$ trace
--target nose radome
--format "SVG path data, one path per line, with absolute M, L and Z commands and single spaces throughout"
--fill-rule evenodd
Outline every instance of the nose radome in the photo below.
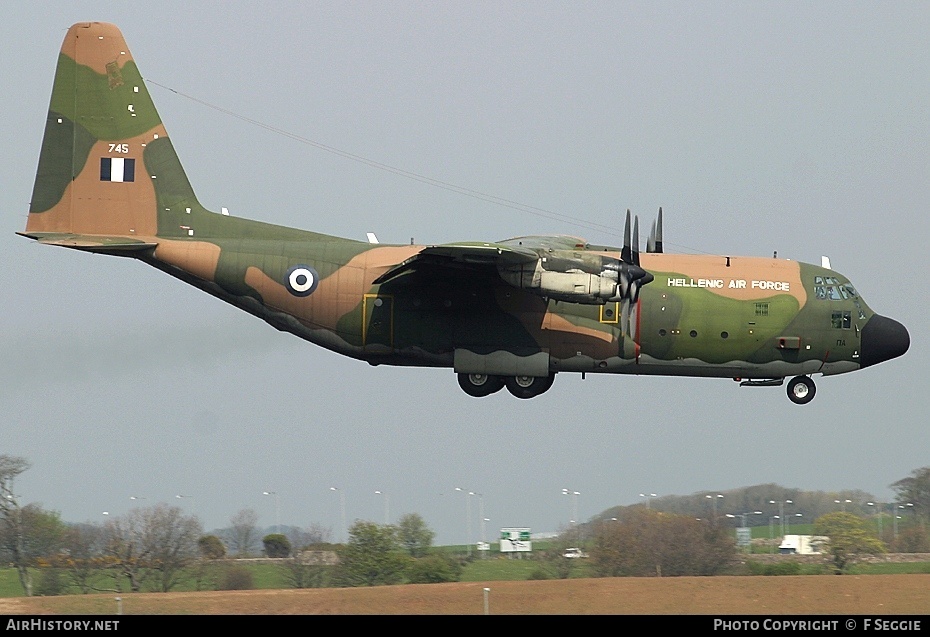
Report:
M 868 367 L 903 355 L 909 349 L 910 339 L 907 329 L 899 322 L 875 313 L 862 329 L 860 363 L 861 367 Z

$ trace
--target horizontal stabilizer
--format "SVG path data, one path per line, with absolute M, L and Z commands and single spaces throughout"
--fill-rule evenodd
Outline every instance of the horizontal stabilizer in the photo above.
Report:
M 157 246 L 157 242 L 148 242 L 136 239 L 118 236 L 84 235 L 65 233 L 17 232 L 17 234 L 37 241 L 43 244 L 60 246 L 92 252 L 111 254 L 125 254 L 148 250 Z

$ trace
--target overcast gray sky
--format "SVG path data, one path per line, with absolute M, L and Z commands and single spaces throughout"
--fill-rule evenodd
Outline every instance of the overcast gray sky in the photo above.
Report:
M 337 485 L 344 494 L 348 522 L 419 512 L 443 543 L 458 543 L 478 537 L 481 508 L 490 538 L 504 525 L 551 531 L 610 507 L 642 501 L 639 493 L 682 494 L 767 483 L 812 490 L 861 489 L 888 500 L 891 483 L 930 463 L 926 337 L 930 164 L 930 4 L 924 2 L 287 2 L 47 2 L 7 6 L 0 29 L 4 133 L 0 156 L 0 305 L 0 452 L 26 456 L 34 465 L 16 484 L 25 501 L 38 501 L 75 523 L 127 512 L 133 496 L 176 504 L 199 515 L 207 528 L 224 527 L 238 509 L 252 507 L 269 527 L 277 522 L 274 498 L 261 492 L 276 491 L 282 524 L 330 526 L 336 540 L 343 534 Z M 148 87 L 202 204 L 246 217 L 359 239 L 374 230 L 382 242 L 496 240 L 524 234 L 576 234 L 593 242 L 618 244 L 626 208 L 648 220 L 664 206 L 666 250 L 779 257 L 818 263 L 822 254 L 851 279 L 873 309 L 908 326 L 912 345 L 905 357 L 849 375 L 817 377 L 818 395 L 807 407 L 792 405 L 782 389 L 748 389 L 726 380 L 560 374 L 548 394 L 523 402 L 503 392 L 479 401 L 462 393 L 451 370 L 372 367 L 306 343 L 138 262 L 42 246 L 13 234 L 25 225 L 58 50 L 68 26 L 87 19 L 117 23 L 146 78 L 278 129 L 403 170 L 551 212 L 549 217 L 489 203 L 355 162 L 218 112 L 153 84 Z

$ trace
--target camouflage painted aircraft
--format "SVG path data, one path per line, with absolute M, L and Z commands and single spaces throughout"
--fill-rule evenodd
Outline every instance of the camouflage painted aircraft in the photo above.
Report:
M 733 378 L 745 386 L 781 386 L 788 376 L 787 396 L 798 405 L 809 402 L 816 392 L 811 374 L 833 375 L 857 370 L 903 355 L 910 345 L 906 327 L 871 310 L 846 277 L 828 267 L 774 258 L 667 254 L 663 251 L 661 209 L 641 255 L 638 224 L 627 215 L 623 248 L 598 246 L 567 236 L 528 236 L 497 242 L 467 242 L 438 245 L 381 245 L 372 236 L 367 243 L 210 212 L 197 200 L 120 30 L 106 23 L 78 23 L 69 29 L 60 53 L 26 230 L 21 234 L 42 243 L 138 259 L 265 320 L 273 326 L 346 356 L 378 364 L 453 368 L 464 392 L 483 397 L 504 388 L 521 399 L 545 393 L 558 372 L 639 374 Z

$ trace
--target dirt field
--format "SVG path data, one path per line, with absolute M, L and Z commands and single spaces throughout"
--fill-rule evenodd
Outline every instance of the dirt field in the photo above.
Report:
M 664 615 L 922 615 L 930 612 L 930 574 L 905 575 L 666 578 L 618 578 L 499 582 L 487 584 L 490 615 L 586 615 L 609 614 Z M 367 615 L 479 615 L 484 613 L 484 585 L 478 582 L 347 589 L 281 590 L 221 592 L 122 594 L 122 613 L 128 615 Z M 117 609 L 113 594 L 40 598 L 0 599 L 0 615 L 19 614 L 39 615 L 72 614 L 113 615 Z

